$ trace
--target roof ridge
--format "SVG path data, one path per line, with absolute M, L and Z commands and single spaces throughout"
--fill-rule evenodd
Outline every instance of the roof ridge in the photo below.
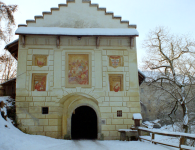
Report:
M 129 25 L 126 27 L 131 28 L 135 28 L 136 30 L 137 26 L 138 25 L 131 25 L 130 26 L 129 21 L 125 20 L 123 21 L 121 16 L 114 16 L 114 13 L 112 12 L 108 12 L 107 13 L 106 8 L 102 7 L 99 7 L 99 4 L 95 4 L 91 3 L 91 0 L 82 0 L 82 3 L 89 3 L 89 6 L 92 7 L 97 7 L 97 11 L 104 11 L 105 13 L 105 15 L 112 15 L 112 19 L 119 19 L 121 24 L 125 24 Z M 58 4 L 58 7 L 54 7 L 50 8 L 50 11 L 44 12 L 46 11 L 42 12 L 42 15 L 40 15 L 34 16 L 34 20 L 26 20 L 26 25 L 27 23 L 26 28 L 28 24 L 29 23 L 36 23 L 36 20 L 39 19 L 44 19 L 44 15 L 52 15 L 52 12 L 55 11 L 59 11 L 60 9 L 60 7 L 68 7 L 68 3 L 75 3 L 75 0 L 66 0 L 66 4 Z M 25 27 L 25 25 L 18 25 L 18 27 Z

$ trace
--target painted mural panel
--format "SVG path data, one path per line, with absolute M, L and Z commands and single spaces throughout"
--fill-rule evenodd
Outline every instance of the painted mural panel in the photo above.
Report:
M 38 74 L 37 72 L 36 74 L 32 74 L 32 91 L 46 91 L 46 84 L 47 78 L 47 74 L 38 73 L 40 74 Z
M 47 66 L 47 56 L 45 55 L 34 55 L 33 58 L 33 65 L 35 66 L 44 67 L 42 66 Z
M 111 66 L 115 68 L 123 66 L 123 57 L 121 56 L 109 56 L 109 66 Z
M 67 85 L 71 87 L 86 87 L 90 86 L 90 64 L 89 59 L 90 55 L 88 54 L 80 53 L 82 54 L 69 54 L 67 55 L 68 59 L 68 64 L 67 69 L 68 67 L 67 78 L 68 81 Z
M 110 87 L 110 91 L 113 91 L 118 92 L 119 91 L 123 91 L 123 75 L 119 74 L 111 74 L 113 75 L 109 75 L 109 81 Z

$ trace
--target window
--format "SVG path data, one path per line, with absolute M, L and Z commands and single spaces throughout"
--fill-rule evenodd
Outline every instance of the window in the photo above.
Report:
M 122 117 L 122 110 L 118 110 L 117 113 L 117 117 Z
M 104 118 L 102 121 L 101 119 L 101 124 L 106 124 L 106 120 Z
M 42 107 L 42 114 L 48 114 L 48 107 Z

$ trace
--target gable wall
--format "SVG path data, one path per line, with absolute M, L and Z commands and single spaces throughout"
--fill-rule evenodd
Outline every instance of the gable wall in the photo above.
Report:
M 77 3 L 68 3 L 68 6 L 61 6 L 60 5 L 59 10 L 52 10 L 52 15 L 50 14 L 46 14 L 44 15 L 44 19 L 40 18 L 36 18 L 36 23 L 28 23 L 28 27 L 57 27 L 76 28 L 128 28 L 128 23 L 120 23 L 120 18 L 118 19 L 113 19 L 112 14 L 108 15 L 105 15 L 105 11 L 103 10 L 97 10 L 97 6 L 88 6 L 91 4 L 87 3 L 82 3 L 78 1 Z

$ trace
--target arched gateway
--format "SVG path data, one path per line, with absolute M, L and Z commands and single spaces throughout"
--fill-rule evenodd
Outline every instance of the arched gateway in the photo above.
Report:
M 97 116 L 94 110 L 88 106 L 81 106 L 77 108 L 73 111 L 73 112 L 71 120 L 71 135 L 72 139 L 97 139 Z
M 73 139 L 98 139 L 100 138 L 101 130 L 101 122 L 100 113 L 98 105 L 98 101 L 89 95 L 82 93 L 74 93 L 66 96 L 61 99 L 60 102 L 63 106 L 62 126 L 62 135 L 70 135 L 72 140 Z

